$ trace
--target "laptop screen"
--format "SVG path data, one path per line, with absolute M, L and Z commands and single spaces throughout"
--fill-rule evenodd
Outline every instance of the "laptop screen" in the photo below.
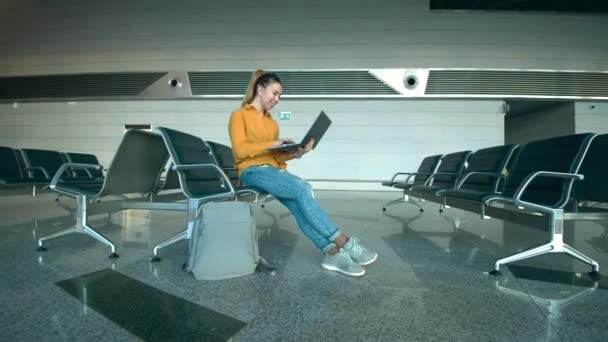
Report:
M 278 146 L 274 146 L 267 149 L 273 151 L 281 150 L 292 151 L 296 151 L 298 148 L 303 147 L 309 142 L 311 138 L 315 139 L 313 150 L 317 146 L 323 136 L 331 124 L 332 122 L 329 118 L 322 110 L 311 127 L 300 143 L 286 144 Z

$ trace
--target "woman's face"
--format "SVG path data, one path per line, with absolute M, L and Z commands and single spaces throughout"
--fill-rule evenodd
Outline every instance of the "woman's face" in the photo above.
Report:
M 262 106 L 265 111 L 270 111 L 275 105 L 279 103 L 282 92 L 282 85 L 277 82 L 273 82 L 265 86 L 258 86 L 258 95 L 260 99 Z

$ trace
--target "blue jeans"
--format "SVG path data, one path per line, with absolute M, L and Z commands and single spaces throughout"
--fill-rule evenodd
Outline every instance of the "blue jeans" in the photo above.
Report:
M 254 187 L 262 190 L 274 196 L 291 211 L 301 230 L 321 251 L 326 252 L 337 246 L 333 241 L 341 234 L 314 197 L 311 185 L 304 180 L 286 171 L 276 167 L 268 165 L 258 165 L 248 167 L 241 173 L 240 180 L 243 185 Z

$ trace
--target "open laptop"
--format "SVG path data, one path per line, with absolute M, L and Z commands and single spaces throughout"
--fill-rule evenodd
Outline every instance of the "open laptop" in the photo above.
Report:
M 272 151 L 283 151 L 294 152 L 298 150 L 298 148 L 303 147 L 309 142 L 311 138 L 315 139 L 313 149 L 315 148 L 331 124 L 332 122 L 326 114 L 322 110 L 321 112 L 309 130 L 300 143 L 284 144 L 278 146 L 274 146 L 266 149 Z

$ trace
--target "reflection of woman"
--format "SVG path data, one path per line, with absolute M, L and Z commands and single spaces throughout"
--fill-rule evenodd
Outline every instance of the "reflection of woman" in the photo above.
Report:
M 377 259 L 377 253 L 361 245 L 357 238 L 349 238 L 338 230 L 314 197 L 311 185 L 302 179 L 286 171 L 286 161 L 295 158 L 299 158 L 312 149 L 314 141 L 310 141 L 308 145 L 293 153 L 285 152 L 269 152 L 267 148 L 293 141 L 286 138 L 279 138 L 277 124 L 269 112 L 280 100 L 282 92 L 282 83 L 276 74 L 257 70 L 252 75 L 242 106 L 231 114 L 229 125 L 229 132 L 236 166 L 239 172 L 241 184 L 258 188 L 274 196 L 291 211 L 301 230 L 325 255 L 321 265 L 325 269 L 335 271 L 352 276 L 360 276 L 366 273 L 362 265 L 369 265 Z

